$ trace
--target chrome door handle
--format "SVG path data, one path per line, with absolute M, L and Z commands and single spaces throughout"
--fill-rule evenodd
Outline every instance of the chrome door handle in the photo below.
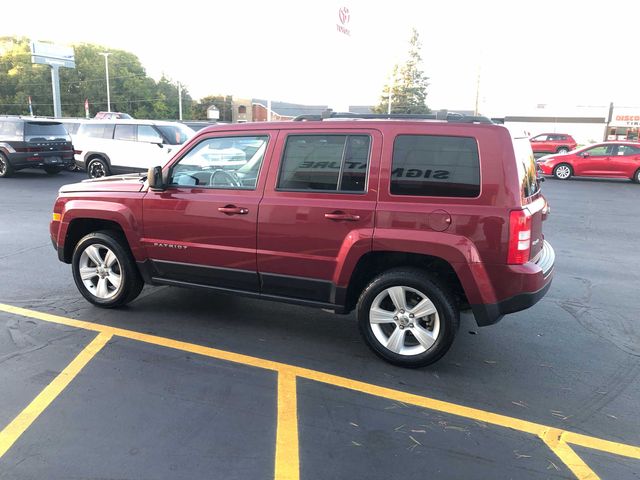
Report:
M 226 205 L 228 206 L 218 208 L 218 211 L 225 214 L 226 215 L 245 215 L 249 213 L 249 209 L 241 207 L 237 207 L 233 205 Z
M 337 221 L 357 221 L 361 218 L 360 217 L 359 215 L 348 214 L 343 212 L 334 212 L 330 213 L 325 213 L 324 216 L 327 219 Z

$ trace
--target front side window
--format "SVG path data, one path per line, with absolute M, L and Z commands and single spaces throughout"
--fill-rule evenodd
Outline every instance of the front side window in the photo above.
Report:
M 586 153 L 590 156 L 605 156 L 610 155 L 611 149 L 610 150 L 611 145 L 601 145 L 586 150 L 585 153 Z
M 290 135 L 287 139 L 278 182 L 278 190 L 309 191 L 344 192 L 365 192 L 370 148 L 370 137 L 366 135 Z
M 148 125 L 139 125 L 138 128 L 137 138 L 139 142 L 143 142 L 161 144 L 163 143 L 163 139 L 159 132 L 155 130 L 152 126 Z
M 132 141 L 136 141 L 136 135 L 137 125 L 119 124 L 115 126 L 114 139 L 119 140 Z
M 459 197 L 477 197 L 480 193 L 480 172 L 478 148 L 475 138 L 465 137 L 426 135 L 400 135 L 395 139 L 393 154 L 390 190 L 393 195 L 405 195 Z
M 246 136 L 242 137 L 221 137 L 205 139 L 192 148 L 172 169 L 170 184 L 178 186 L 187 186 L 224 189 L 247 189 L 252 190 L 256 188 L 258 176 L 263 162 L 268 143 L 268 136 Z

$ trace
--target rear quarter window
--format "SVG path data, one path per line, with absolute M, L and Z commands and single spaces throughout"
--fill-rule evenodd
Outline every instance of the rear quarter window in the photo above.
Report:
M 540 184 L 537 175 L 537 169 L 534 155 L 529 142 L 526 138 L 515 138 L 513 141 L 514 150 L 521 192 L 522 198 L 528 198 L 539 192 L 540 188 Z
M 433 196 L 438 197 L 477 197 L 480 193 L 480 169 L 477 142 L 475 138 L 467 137 L 427 135 L 398 135 L 395 140 L 393 154 L 390 191 L 393 195 Z

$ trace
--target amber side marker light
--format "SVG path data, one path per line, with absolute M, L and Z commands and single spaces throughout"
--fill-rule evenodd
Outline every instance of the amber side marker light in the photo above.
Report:
M 61 219 L 61 214 L 59 213 L 53 213 L 52 216 L 52 220 L 55 221 L 60 221 Z

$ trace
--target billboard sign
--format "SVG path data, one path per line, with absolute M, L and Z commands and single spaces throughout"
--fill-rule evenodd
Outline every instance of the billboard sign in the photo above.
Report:
M 32 63 L 39 64 L 45 64 L 55 66 L 70 68 L 75 68 L 74 49 L 70 47 L 35 41 L 31 41 L 31 45 Z

